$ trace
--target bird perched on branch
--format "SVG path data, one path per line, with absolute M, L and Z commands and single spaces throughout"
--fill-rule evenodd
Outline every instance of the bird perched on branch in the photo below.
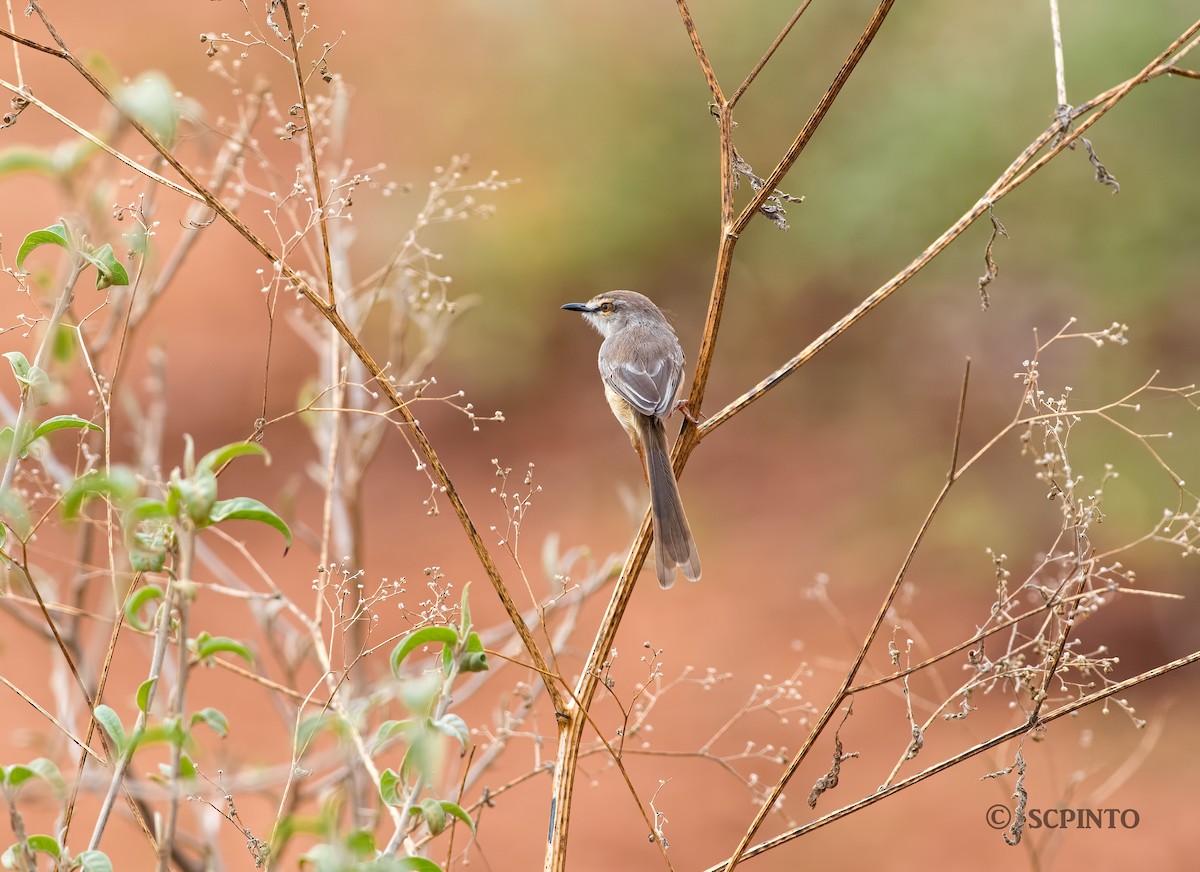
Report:
M 604 338 L 599 351 L 598 363 L 608 404 L 641 458 L 650 493 L 657 577 L 663 589 L 673 585 L 677 568 L 692 582 L 700 578 L 701 568 L 696 546 L 685 515 L 667 447 L 664 419 L 676 409 L 683 373 L 684 355 L 676 334 L 658 307 L 644 295 L 624 289 L 600 294 L 585 303 L 567 303 L 561 308 L 579 312 Z

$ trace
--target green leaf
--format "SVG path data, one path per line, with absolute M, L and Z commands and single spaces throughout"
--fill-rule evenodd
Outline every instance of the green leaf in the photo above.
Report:
M 189 755 L 185 753 L 181 753 L 179 761 L 179 775 L 181 779 L 188 780 L 193 780 L 197 778 L 199 774 L 196 765 Z
M 32 523 L 24 497 L 15 489 L 10 488 L 0 493 L 0 513 L 4 518 L 6 523 L 20 538 L 25 539 L 30 533 L 32 529 Z M 8 455 L 0 453 L 0 462 Z
M 442 872 L 441 867 L 426 858 L 416 857 L 404 857 L 399 859 L 392 868 L 401 872 Z
M 393 676 L 400 677 L 400 667 L 404 659 L 415 649 L 424 645 L 440 643 L 452 647 L 457 645 L 459 637 L 457 632 L 454 628 L 445 626 L 427 626 L 409 634 L 396 646 L 391 655 L 390 662 Z
M 49 785 L 59 799 L 65 799 L 67 792 L 67 785 L 59 769 L 55 763 L 47 758 L 37 758 L 25 765 Z
M 220 653 L 228 653 L 236 655 L 250 665 L 254 665 L 254 657 L 246 645 L 231 638 L 222 636 L 214 637 L 210 636 L 206 633 L 200 633 L 195 642 L 195 653 L 202 662 L 209 660 Z
M 16 266 L 18 270 L 23 270 L 23 263 L 28 254 L 38 247 L 46 244 L 55 245 L 65 249 L 69 249 L 68 234 L 65 225 L 60 223 L 31 233 L 26 236 L 19 249 L 16 259 Z
M 75 857 L 74 862 L 82 872 L 113 872 L 112 863 L 104 853 L 97 850 L 85 850 Z
M 359 829 L 353 831 L 346 836 L 344 842 L 348 851 L 360 858 L 374 857 L 376 846 L 374 835 L 370 830 Z
M 94 266 L 98 272 L 96 284 L 97 290 L 102 290 L 114 285 L 129 285 L 129 279 L 126 271 L 116 258 L 111 244 L 106 244 L 90 252 L 80 252 L 80 256 Z
M 139 734 L 135 734 L 132 740 L 136 749 L 147 747 L 157 744 L 166 744 L 176 747 L 182 747 L 189 742 L 190 736 L 183 728 L 179 717 L 171 717 L 166 719 L 161 723 L 148 726 Z
M 431 834 L 436 836 L 445 830 L 448 822 L 446 812 L 440 801 L 428 797 L 417 805 L 409 808 L 409 814 L 423 818 Z
M 58 416 L 48 419 L 37 426 L 32 435 L 30 442 L 57 430 L 66 429 L 86 429 L 96 431 L 102 431 L 101 427 L 76 415 L 72 414 Z
M 215 524 L 230 520 L 247 520 L 260 522 L 272 527 L 281 533 L 285 537 L 286 549 L 290 549 L 292 542 L 292 533 L 289 526 L 277 515 L 260 501 L 245 496 L 231 499 L 218 501 L 214 503 L 203 526 Z
M 5 352 L 3 356 L 9 360 L 14 375 L 19 382 L 26 383 L 31 366 L 24 354 L 18 351 Z
M 113 100 L 121 110 L 150 129 L 161 143 L 168 146 L 174 144 L 180 111 L 175 95 L 175 89 L 167 77 L 156 71 L 147 71 L 130 84 L 114 89 Z
M 161 588 L 155 585 L 148 585 L 139 589 L 131 596 L 126 604 L 125 611 L 126 617 L 131 626 L 140 631 L 146 631 L 150 629 L 150 625 L 141 620 L 140 613 L 143 607 L 151 601 L 165 599 L 165 593 Z
M 0 178 L 17 173 L 36 173 L 52 177 L 57 177 L 59 173 L 59 168 L 51 156 L 44 150 L 20 146 L 16 146 L 0 152 Z
M 180 476 L 177 469 L 173 474 L 170 489 L 175 498 L 174 502 L 182 507 L 187 516 L 198 526 L 207 526 L 210 513 L 216 505 L 217 479 L 211 470 L 197 470 L 195 474 L 186 478 Z
M 26 840 L 26 844 L 34 851 L 46 854 L 56 858 L 61 855 L 61 847 L 57 839 L 49 835 L 39 834 L 29 836 Z
M 157 682 L 158 678 L 150 678 L 141 683 L 137 691 L 136 698 L 137 708 L 142 712 L 148 712 L 150 701 L 150 695 Z
M 52 349 L 52 357 L 58 363 L 63 364 L 68 363 L 74 358 L 76 332 L 68 325 L 60 323 L 54 335 Z
M 191 715 L 191 725 L 194 726 L 200 723 L 205 723 L 215 732 L 220 736 L 224 738 L 228 733 L 228 721 L 224 713 L 217 709 L 211 707 L 207 707 Z
M 381 773 L 379 787 L 380 795 L 383 802 L 390 806 L 399 806 L 403 803 L 402 790 L 404 785 L 400 777 L 392 769 L 388 768 Z
M 84 505 L 90 498 L 98 496 L 106 497 L 118 504 L 128 504 L 137 493 L 138 486 L 136 477 L 129 468 L 121 466 L 113 466 L 108 473 L 94 471 L 77 478 L 68 488 L 62 499 L 62 511 L 65 519 L 78 519 Z
M 231 443 L 211 451 L 202 457 L 197 466 L 198 470 L 218 470 L 235 457 L 250 455 L 265 457 L 269 465 L 270 457 L 266 449 L 259 443 L 247 441 Z
M 119 717 L 111 707 L 101 704 L 95 708 L 94 713 L 95 720 L 99 723 L 115 746 L 118 754 L 123 753 L 127 742 L 127 738 Z
M 472 628 L 468 596 L 471 582 L 467 582 L 463 588 L 460 605 L 460 622 L 459 633 L 460 637 L 466 637 Z
M 14 764 L 11 766 L 0 769 L 3 773 L 3 782 L 14 788 L 18 788 L 25 782 L 37 776 L 36 772 L 31 768 L 22 764 Z
M 403 720 L 388 720 L 380 725 L 372 742 L 371 751 L 373 755 L 379 752 L 395 738 L 408 735 L 417 722 L 413 719 L 405 719 Z
M 340 739 L 344 739 L 348 734 L 347 724 L 341 716 L 335 713 L 326 711 L 304 717 L 300 721 L 295 732 L 295 751 L 299 754 L 304 754 L 319 733 L 328 731 Z
M 439 804 L 444 812 L 464 822 L 470 829 L 473 834 L 475 833 L 475 823 L 467 811 L 457 804 L 451 801 L 445 800 L 439 801 Z
M 172 528 L 168 520 L 170 516 L 164 502 L 145 498 L 139 498 L 132 501 L 122 520 L 130 565 L 137 572 L 159 572 L 165 563 L 172 537 Z
M 431 721 L 431 725 L 440 732 L 458 741 L 463 752 L 467 749 L 470 739 L 470 730 L 464 719 L 455 713 L 448 713 L 439 718 Z
M 461 672 L 480 672 L 489 670 L 489 666 L 482 642 L 478 634 L 472 631 L 468 636 L 465 650 L 460 657 L 459 668 Z
M 416 775 L 428 782 L 434 776 L 438 760 L 438 750 L 430 732 L 426 730 L 419 730 L 413 734 L 408 747 L 402 760 L 400 771 L 400 777 L 406 781 Z

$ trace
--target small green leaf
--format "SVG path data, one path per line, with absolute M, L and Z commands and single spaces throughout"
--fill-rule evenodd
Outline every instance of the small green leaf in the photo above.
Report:
M 158 744 L 165 744 L 176 747 L 182 747 L 189 742 L 190 736 L 183 728 L 179 717 L 172 717 L 165 719 L 162 723 L 149 725 L 139 734 L 135 734 L 133 741 L 136 748 L 143 748 Z
M 434 774 L 439 756 L 436 744 L 432 739 L 432 734 L 425 730 L 415 731 L 410 740 L 410 743 L 402 760 L 400 771 L 400 777 L 406 781 L 416 775 L 428 781 Z
M 26 383 L 31 366 L 24 354 L 18 351 L 6 352 L 2 355 L 9 360 L 14 375 L 19 382 Z
M 370 830 L 359 829 L 353 831 L 346 836 L 345 841 L 346 848 L 357 857 L 362 858 L 374 857 L 376 846 L 374 835 Z
M 401 736 L 407 736 L 416 723 L 414 719 L 405 719 L 403 720 L 388 720 L 381 724 L 377 731 L 371 746 L 371 754 L 377 754 L 394 739 Z
M 470 588 L 470 582 L 467 582 L 463 588 L 460 605 L 460 620 L 459 633 L 460 637 L 466 637 L 470 631 L 472 626 L 468 596 Z
M 207 525 L 210 513 L 216 505 L 217 487 L 217 479 L 211 470 L 197 470 L 195 474 L 186 478 L 180 476 L 177 469 L 172 475 L 170 490 L 174 496 L 176 504 L 181 506 L 188 517 L 199 526 Z
M 74 358 L 76 332 L 68 325 L 60 323 L 55 333 L 52 348 L 52 354 L 54 361 L 61 364 L 68 363 Z
M 38 247 L 47 244 L 56 245 L 65 249 L 69 249 L 68 232 L 63 224 L 56 224 L 41 230 L 35 231 L 27 235 L 19 248 L 16 260 L 16 266 L 18 270 L 22 270 L 24 261 L 28 254 Z
M 18 788 L 25 782 L 37 776 L 36 772 L 31 768 L 22 764 L 14 764 L 11 766 L 3 768 L 4 777 L 3 781 L 13 788 Z
M 396 647 L 393 651 L 390 658 L 391 668 L 394 676 L 400 677 L 400 667 L 404 659 L 415 649 L 424 645 L 440 643 L 449 646 L 457 645 L 459 637 L 457 632 L 454 628 L 445 626 L 427 626 L 408 634 Z
M 156 585 L 148 585 L 137 590 L 129 599 L 125 608 L 126 618 L 135 629 L 145 631 L 149 630 L 149 625 L 141 620 L 140 613 L 143 607 L 151 601 L 165 599 L 165 591 Z
M 116 258 L 111 244 L 106 244 L 90 252 L 80 252 L 80 256 L 94 266 L 97 271 L 96 289 L 102 290 L 114 285 L 129 285 L 129 279 L 126 271 Z
M 440 732 L 458 741 L 463 752 L 467 749 L 470 739 L 470 733 L 469 728 L 464 719 L 455 713 L 448 713 L 439 718 L 431 721 L 431 725 Z
M 61 855 L 61 847 L 56 839 L 51 836 L 42 834 L 30 835 L 26 840 L 26 844 L 34 851 L 46 854 L 56 858 Z
M 0 152 L 0 178 L 9 175 L 19 173 L 35 173 L 53 177 L 58 177 L 58 168 L 54 160 L 45 150 L 17 146 Z
M 211 707 L 207 707 L 193 714 L 191 718 L 191 724 L 193 727 L 199 723 L 205 723 L 215 732 L 220 736 L 224 738 L 228 733 L 228 721 L 224 713 L 217 709 Z
M 96 431 L 102 431 L 101 427 L 76 415 L 72 414 L 58 416 L 48 419 L 37 426 L 32 435 L 31 441 L 46 435 L 51 432 L 62 429 L 86 429 Z
M 254 665 L 254 657 L 246 645 L 231 638 L 222 636 L 216 637 L 210 636 L 206 633 L 201 633 L 195 641 L 195 652 L 201 662 L 207 661 L 221 653 L 228 653 L 236 655 L 250 665 Z
M 135 81 L 114 90 L 113 99 L 118 108 L 150 129 L 161 143 L 170 147 L 174 142 L 180 111 L 175 95 L 175 89 L 168 78 L 158 71 L 147 71 L 139 76 Z
M 409 814 L 423 818 L 431 834 L 436 836 L 445 830 L 447 823 L 447 816 L 439 801 L 428 797 L 417 805 L 409 808 Z
M 22 495 L 16 489 L 10 488 L 0 493 L 0 515 L 17 536 L 23 539 L 29 535 L 32 529 L 32 523 L 27 505 Z M 6 458 L 7 454 L 0 454 L 0 462 Z
M 137 493 L 138 486 L 136 476 L 128 467 L 114 466 L 108 472 L 94 471 L 77 478 L 68 488 L 62 499 L 62 511 L 65 518 L 71 520 L 79 517 L 83 507 L 90 498 L 98 496 L 106 497 L 120 505 L 129 503 Z
M 113 867 L 111 862 L 105 854 L 97 850 L 85 850 L 75 857 L 74 862 L 82 872 L 113 872 Z
M 402 804 L 403 798 L 401 794 L 403 783 L 400 777 L 391 769 L 387 768 L 381 773 L 379 787 L 380 795 L 383 802 L 390 806 L 398 806 Z
M 209 452 L 203 456 L 197 465 L 198 470 L 206 469 L 215 471 L 223 466 L 235 457 L 250 455 L 265 457 L 268 465 L 270 461 L 269 452 L 260 444 L 255 442 L 243 441 L 228 444 Z
M 212 507 L 203 526 L 220 523 L 229 520 L 248 520 L 264 523 L 280 532 L 285 538 L 286 548 L 290 549 L 292 542 L 292 533 L 289 526 L 277 515 L 260 501 L 245 496 L 231 499 L 217 501 Z
M 446 800 L 442 800 L 438 802 L 444 812 L 457 818 L 467 824 L 473 834 L 475 833 L 475 823 L 467 811 L 457 804 L 451 801 Z
M 441 867 L 426 858 L 416 857 L 402 857 L 391 867 L 398 872 L 442 872 Z
M 346 738 L 348 732 L 347 725 L 342 717 L 335 713 L 326 711 L 304 717 L 298 723 L 295 735 L 295 749 L 298 754 L 303 754 L 319 734 L 323 732 L 330 732 L 340 739 Z
M 99 723 L 115 746 L 118 754 L 123 753 L 127 742 L 127 738 L 119 717 L 111 707 L 101 704 L 95 708 L 94 713 L 95 720 Z
M 189 755 L 185 753 L 180 755 L 179 766 L 179 775 L 181 779 L 188 780 L 193 780 L 197 778 L 199 773 L 195 764 Z
M 139 711 L 144 712 L 148 712 L 150 703 L 150 695 L 157 682 L 157 678 L 150 678 L 141 683 L 136 694 L 136 701 Z
M 472 631 L 468 636 L 465 650 L 460 657 L 459 668 L 461 672 L 480 672 L 489 670 L 489 666 L 482 642 L 478 634 Z
M 37 758 L 25 765 L 51 787 L 57 797 L 61 799 L 65 798 L 67 794 L 67 785 L 60 771 L 54 762 L 46 758 Z

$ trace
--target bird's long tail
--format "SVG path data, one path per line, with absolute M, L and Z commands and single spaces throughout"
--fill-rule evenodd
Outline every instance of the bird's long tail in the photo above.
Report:
M 656 416 L 638 415 L 639 433 L 643 447 L 650 493 L 654 535 L 656 568 L 658 579 L 662 588 L 668 588 L 674 583 L 676 568 L 681 569 L 685 577 L 691 581 L 697 581 L 702 573 L 696 546 L 682 504 L 676 480 L 671 465 L 663 422 Z

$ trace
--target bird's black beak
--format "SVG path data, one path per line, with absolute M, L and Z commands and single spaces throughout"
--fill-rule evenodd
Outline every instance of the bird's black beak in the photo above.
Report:
M 592 311 L 588 305 L 584 303 L 568 303 L 561 306 L 561 309 L 586 313 Z

